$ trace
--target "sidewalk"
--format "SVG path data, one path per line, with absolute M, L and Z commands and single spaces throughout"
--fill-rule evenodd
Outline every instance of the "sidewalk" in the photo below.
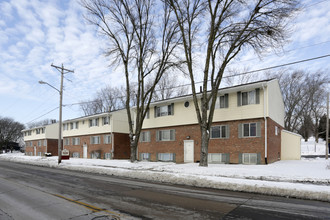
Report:
M 57 157 L 44 158 L 36 156 L 26 156 L 20 153 L 15 153 L 11 154 L 0 154 L 0 160 L 4 160 L 42 166 L 71 170 L 140 179 L 145 180 L 173 184 L 178 184 L 201 187 L 238 191 L 297 198 L 325 201 L 330 202 L 330 162 L 320 158 L 312 159 L 303 159 L 299 161 L 281 161 L 267 165 L 240 165 L 210 164 L 209 167 L 199 167 L 197 163 L 185 164 L 180 164 L 160 162 L 140 162 L 132 163 L 126 160 L 75 159 L 63 160 L 59 166 L 57 163 Z

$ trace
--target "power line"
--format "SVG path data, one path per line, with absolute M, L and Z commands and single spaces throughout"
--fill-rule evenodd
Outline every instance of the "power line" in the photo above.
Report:
M 58 109 L 60 107 L 57 107 L 44 114 L 26 123 L 27 124 L 28 124 L 36 120 L 37 120 L 42 117 Z

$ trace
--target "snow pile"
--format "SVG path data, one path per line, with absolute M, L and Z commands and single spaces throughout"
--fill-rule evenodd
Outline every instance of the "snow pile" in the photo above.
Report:
M 132 163 L 127 160 L 116 160 L 82 159 L 72 158 L 69 160 L 63 160 L 59 166 L 57 163 L 57 157 L 52 157 L 46 158 L 35 156 L 28 156 L 17 154 L 6 154 L 0 155 L 0 159 L 9 161 L 25 163 L 41 166 L 54 167 L 63 169 L 110 175 L 140 179 L 151 181 L 175 184 L 180 184 L 201 187 L 259 193 L 264 194 L 326 201 L 330 202 L 330 163 L 324 159 L 305 159 L 298 161 L 281 161 L 267 165 L 240 165 L 210 164 L 209 167 L 199 167 L 197 163 L 184 164 L 180 164 L 160 162 L 140 162 Z
M 325 155 L 325 149 L 326 142 L 321 138 L 320 137 L 317 144 L 314 137 L 310 137 L 306 143 L 304 139 L 301 139 L 301 155 Z

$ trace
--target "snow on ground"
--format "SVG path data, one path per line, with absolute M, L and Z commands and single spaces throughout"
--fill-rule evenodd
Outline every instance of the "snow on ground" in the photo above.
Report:
M 72 158 L 69 160 L 63 160 L 59 166 L 57 163 L 57 157 L 52 157 L 26 156 L 21 153 L 9 153 L 0 155 L 0 160 L 4 160 L 57 168 L 102 174 L 141 179 L 148 181 L 153 181 L 174 184 L 181 184 L 193 186 L 258 193 L 270 195 L 274 195 L 326 201 L 330 202 L 330 165 L 329 161 L 320 158 L 312 159 L 303 159 L 299 161 L 281 161 L 267 165 L 239 165 L 217 164 L 210 164 L 209 167 L 199 167 L 197 163 L 181 164 L 158 162 L 140 162 L 132 163 L 127 160 L 109 160 Z
M 315 138 L 314 137 L 310 137 L 306 143 L 304 139 L 301 139 L 301 155 L 325 155 L 325 148 L 326 142 L 321 138 L 320 137 L 318 143 L 315 142 Z

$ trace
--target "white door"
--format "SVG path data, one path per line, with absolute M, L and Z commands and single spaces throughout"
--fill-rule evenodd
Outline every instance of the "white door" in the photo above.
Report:
M 34 146 L 34 156 L 37 156 L 36 150 L 36 146 Z
M 83 144 L 83 158 L 87 158 L 87 144 Z
M 184 162 L 187 163 L 193 163 L 194 161 L 194 141 L 192 140 L 184 140 Z

